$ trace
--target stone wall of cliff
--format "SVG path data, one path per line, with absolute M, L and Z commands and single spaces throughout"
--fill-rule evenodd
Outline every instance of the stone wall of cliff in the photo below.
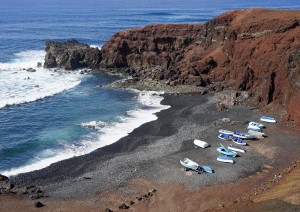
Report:
M 134 76 L 140 79 L 149 78 L 164 81 L 173 85 L 180 84 L 187 84 L 203 86 L 220 82 L 237 90 L 250 92 L 252 104 L 268 107 L 280 111 L 281 115 L 300 124 L 300 97 L 299 93 L 300 87 L 300 64 L 299 60 L 300 44 L 300 11 L 284 11 L 265 9 L 251 9 L 228 12 L 204 24 L 178 25 L 153 25 L 142 28 L 122 31 L 114 35 L 102 48 L 102 59 L 101 63 L 102 67 L 119 68 L 128 67 Z

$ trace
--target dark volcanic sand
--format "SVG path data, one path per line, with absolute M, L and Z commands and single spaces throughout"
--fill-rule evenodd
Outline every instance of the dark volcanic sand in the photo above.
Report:
M 125 186 L 128 179 L 141 178 L 160 183 L 178 182 L 183 183 L 189 188 L 235 181 L 259 170 L 266 163 L 270 161 L 259 153 L 252 147 L 261 141 L 249 141 L 249 146 L 245 147 L 247 153 L 240 153 L 240 157 L 234 158 L 235 164 L 227 164 L 216 161 L 218 154 L 216 150 L 221 140 L 217 139 L 217 130 L 221 128 L 232 130 L 245 130 L 245 122 L 250 120 L 257 112 L 245 107 L 235 107 L 226 111 L 218 112 L 211 95 L 166 95 L 162 103 L 173 107 L 157 114 L 158 120 L 147 123 L 136 129 L 126 137 L 111 145 L 95 151 L 93 153 L 59 162 L 41 170 L 13 177 L 14 182 L 18 185 L 40 185 L 45 194 L 54 197 L 79 197 L 97 194 L 112 188 L 123 187 L 122 191 L 126 193 L 134 192 Z M 178 161 L 186 156 L 202 165 L 208 165 L 214 169 L 214 174 L 199 174 L 194 173 L 188 177 Z M 204 149 L 194 149 L 192 141 L 196 138 L 207 141 L 212 147 Z M 219 120 L 224 117 L 228 117 L 235 121 L 232 125 Z M 225 145 L 233 142 L 221 141 Z

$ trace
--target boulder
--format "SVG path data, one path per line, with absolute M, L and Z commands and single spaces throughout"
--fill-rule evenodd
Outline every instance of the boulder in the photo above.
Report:
M 42 67 L 42 63 L 40 62 L 38 62 L 37 65 L 38 68 Z
M 128 205 L 124 203 L 125 204 L 120 205 L 119 208 L 120 209 L 129 209 L 131 207 L 129 206 Z
M 45 206 L 42 202 L 38 201 L 34 203 L 34 205 L 36 208 L 40 208 Z
M 0 190 L 8 190 L 12 188 L 13 188 L 13 184 L 10 182 L 9 178 L 5 176 L 0 174 Z

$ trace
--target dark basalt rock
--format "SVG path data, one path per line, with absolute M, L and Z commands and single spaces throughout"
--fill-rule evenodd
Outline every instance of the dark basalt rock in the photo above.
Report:
M 53 68 L 57 67 L 66 69 L 67 70 L 74 70 L 80 68 L 91 68 L 95 69 L 99 67 L 101 60 L 101 51 L 97 48 L 92 48 L 85 44 L 80 43 L 74 40 L 70 40 L 72 41 L 62 42 L 48 41 L 45 45 L 45 51 L 46 51 L 44 67 L 47 68 Z
M 131 207 L 129 206 L 124 203 L 125 204 L 120 205 L 119 208 L 120 209 L 129 209 Z
M 4 192 L 14 187 L 12 183 L 10 182 L 9 178 L 5 176 L 0 174 L 0 191 L 3 192 Z
M 26 69 L 27 72 L 36 72 L 36 69 L 30 68 Z
M 39 201 L 37 202 L 34 203 L 34 204 L 36 208 L 40 208 L 46 206 L 44 204 Z

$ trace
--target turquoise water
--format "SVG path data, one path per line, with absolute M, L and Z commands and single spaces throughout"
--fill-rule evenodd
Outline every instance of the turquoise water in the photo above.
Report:
M 21 69 L 36 66 L 37 62 L 42 62 L 45 54 L 43 50 L 44 44 L 47 40 L 64 41 L 70 39 L 76 39 L 82 42 L 100 47 L 115 33 L 121 30 L 156 23 L 195 23 L 207 21 L 227 10 L 255 7 L 267 7 L 287 9 L 300 9 L 300 1 L 235 1 L 231 0 L 223 1 L 205 1 L 201 0 L 181 1 L 177 0 L 155 1 L 140 1 L 136 0 L 120 1 L 116 0 L 106 1 L 54 1 L 12 0 L 8 2 L 1 3 L 0 10 L 0 143 L 0 173 L 11 175 L 43 168 L 57 161 L 88 153 L 96 149 L 114 142 L 143 123 L 156 119 L 153 113 L 166 108 L 160 105 L 161 97 L 145 92 L 143 93 L 131 90 L 110 90 L 97 86 L 107 84 L 116 80 L 120 80 L 120 77 L 101 74 L 80 75 L 78 71 L 70 73 L 60 70 L 46 70 L 38 67 L 35 73 L 27 72 Z

